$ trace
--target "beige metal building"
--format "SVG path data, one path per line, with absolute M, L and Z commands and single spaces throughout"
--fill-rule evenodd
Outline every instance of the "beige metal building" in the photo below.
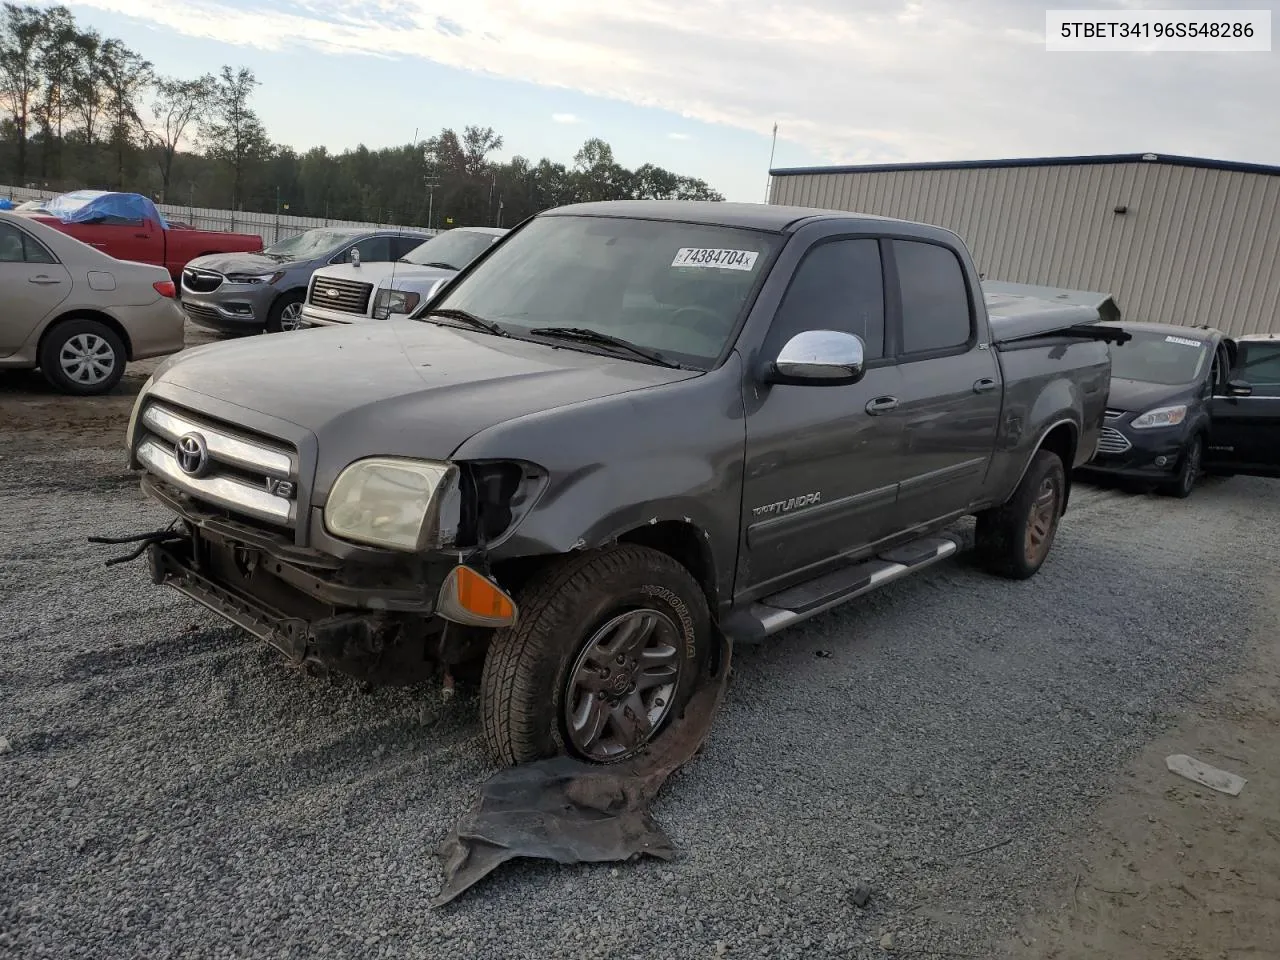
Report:
M 770 202 L 846 210 L 938 224 L 956 231 L 969 245 L 985 278 L 1113 293 L 1127 319 L 1216 326 L 1230 333 L 1280 332 L 1280 167 L 1151 154 L 771 170 Z

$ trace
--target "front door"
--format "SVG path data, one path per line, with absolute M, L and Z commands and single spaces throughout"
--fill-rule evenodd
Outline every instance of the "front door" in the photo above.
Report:
M 896 490 L 893 474 L 900 436 L 893 419 L 873 413 L 875 399 L 899 395 L 900 375 L 895 365 L 884 359 L 885 300 L 878 240 L 861 237 L 820 241 L 804 255 L 775 316 L 762 354 L 772 358 L 792 336 L 809 329 L 834 329 L 856 334 L 864 339 L 867 369 L 860 383 L 840 386 L 759 385 L 746 398 L 747 436 L 738 596 L 759 597 L 816 575 L 826 563 L 880 539 L 891 522 Z
M 15 353 L 25 344 L 40 324 L 71 292 L 72 282 L 68 272 L 41 243 L 10 223 L 0 223 L 0 301 L 4 302 L 0 315 L 0 358 Z
M 897 527 L 904 531 L 965 510 L 980 496 L 994 449 L 1002 403 L 1000 370 L 993 346 L 977 336 L 978 326 L 961 262 L 952 250 L 942 244 L 894 239 L 891 244 L 900 285 L 902 310 L 899 363 L 902 376 L 900 402 L 894 414 L 902 428 L 902 452 Z
M 1205 455 L 1205 467 L 1224 472 L 1273 477 L 1280 477 L 1280 339 L 1274 340 L 1249 340 L 1238 342 L 1235 363 L 1230 376 L 1230 382 L 1247 384 L 1246 395 L 1232 395 L 1231 388 L 1219 382 L 1210 403 L 1210 435 Z

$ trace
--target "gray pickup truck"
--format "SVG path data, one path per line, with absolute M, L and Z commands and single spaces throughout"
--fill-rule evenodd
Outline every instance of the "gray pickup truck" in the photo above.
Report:
M 276 647 L 294 661 L 388 683 L 438 669 L 446 680 L 478 667 L 485 738 L 495 758 L 509 764 L 564 752 L 593 763 L 631 758 L 661 737 L 696 690 L 697 678 L 727 642 L 754 642 L 946 558 L 962 546 L 953 522 L 976 514 L 975 551 L 994 574 L 1027 579 L 1043 565 L 1068 500 L 1071 470 L 1093 456 L 1106 408 L 1110 363 L 1107 341 L 1125 338 L 1090 306 L 1003 296 L 989 313 L 970 254 L 955 233 L 932 226 L 829 211 L 742 204 L 628 201 L 561 207 L 525 221 L 401 323 L 317 329 L 306 337 L 206 345 L 162 363 L 139 395 L 128 430 L 128 453 L 146 491 L 176 516 L 168 530 L 138 536 L 152 575 Z

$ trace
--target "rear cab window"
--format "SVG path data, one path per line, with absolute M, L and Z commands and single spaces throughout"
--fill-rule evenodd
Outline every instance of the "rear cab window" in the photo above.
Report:
M 908 361 L 964 350 L 973 339 L 973 320 L 971 300 L 961 261 L 955 252 L 944 245 L 921 241 L 895 239 L 891 241 L 897 270 L 902 304 L 902 359 Z

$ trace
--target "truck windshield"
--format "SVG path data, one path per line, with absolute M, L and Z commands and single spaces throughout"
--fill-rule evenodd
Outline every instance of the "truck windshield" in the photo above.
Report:
M 1200 377 L 1209 354 L 1206 343 L 1197 339 L 1168 334 L 1129 330 L 1133 338 L 1124 344 L 1112 345 L 1112 377 L 1165 385 L 1192 383 Z
M 265 255 L 283 260 L 306 260 L 316 258 L 336 249 L 356 235 L 350 232 L 319 228 L 309 230 L 266 247 L 263 251 Z
M 501 237 L 497 235 L 461 230 L 452 230 L 434 237 L 410 251 L 401 258 L 401 262 L 418 265 L 442 267 L 455 270 L 461 270 Z
M 540 328 L 579 330 L 577 343 L 594 350 L 582 330 L 622 339 L 681 363 L 705 369 L 723 353 L 753 292 L 783 240 L 778 235 L 727 227 L 628 218 L 554 215 L 533 220 L 445 294 L 432 308 L 460 310 L 498 324 L 513 335 L 536 338 Z

